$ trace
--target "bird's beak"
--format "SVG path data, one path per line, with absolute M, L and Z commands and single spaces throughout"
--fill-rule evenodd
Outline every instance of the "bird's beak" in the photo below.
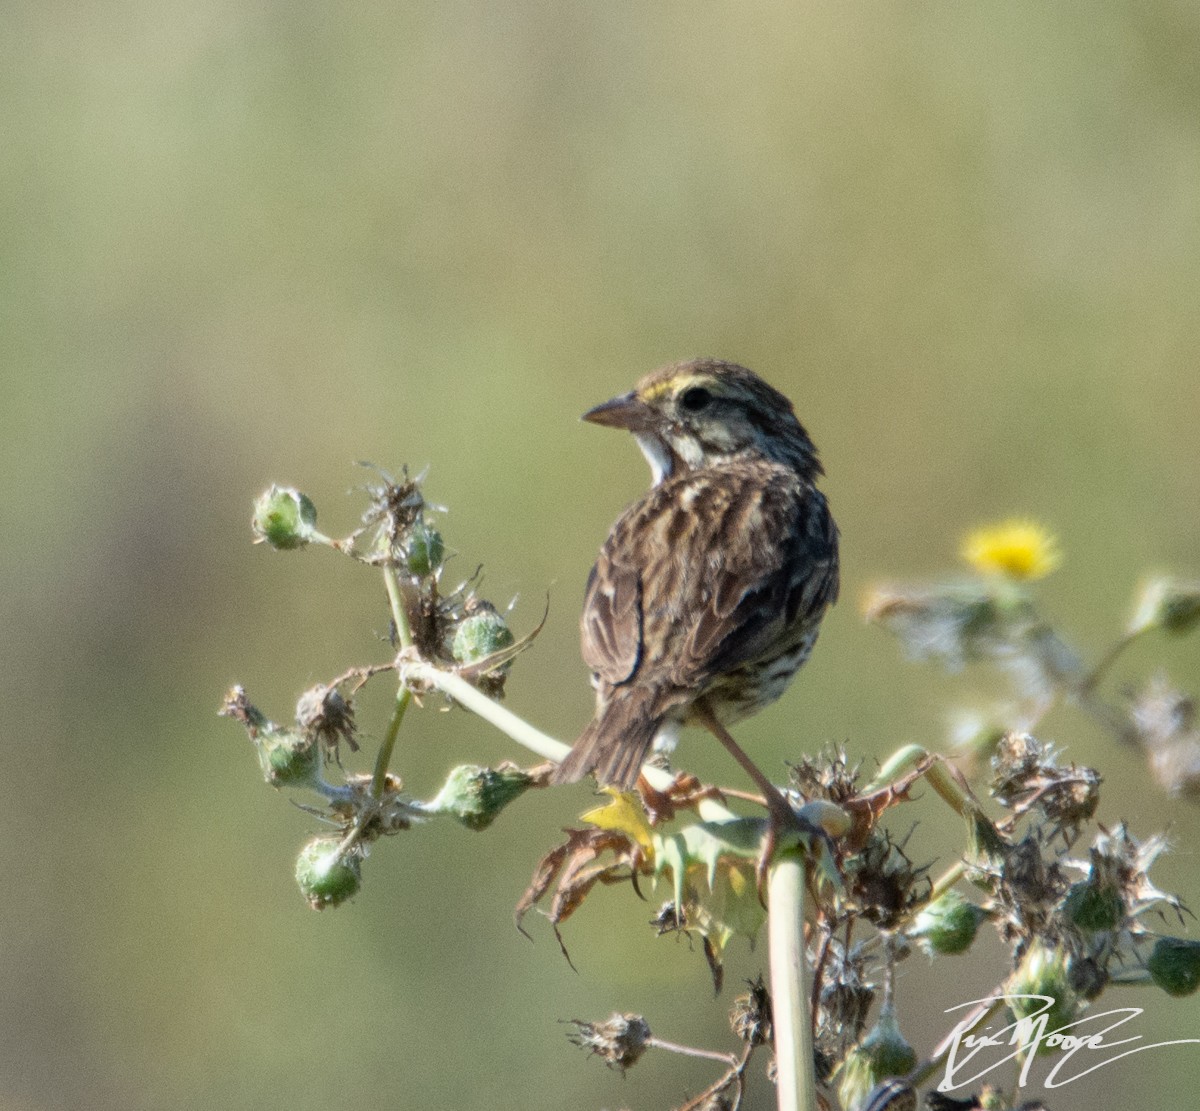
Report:
M 632 432 L 647 431 L 653 424 L 654 412 L 634 391 L 607 401 L 585 412 L 581 419 L 588 422 L 604 426 L 624 429 Z

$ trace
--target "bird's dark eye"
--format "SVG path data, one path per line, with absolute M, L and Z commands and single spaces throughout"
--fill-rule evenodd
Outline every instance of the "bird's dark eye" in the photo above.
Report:
M 705 408 L 713 398 L 709 390 L 703 387 L 697 386 L 689 388 L 682 393 L 679 400 L 683 409 L 692 412 L 697 412 Z

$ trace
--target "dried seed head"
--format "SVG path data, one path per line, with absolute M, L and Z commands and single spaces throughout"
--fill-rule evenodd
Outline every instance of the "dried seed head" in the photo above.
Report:
M 637 1062 L 649 1046 L 651 1031 L 644 1018 L 640 1015 L 615 1013 L 607 1020 L 600 1023 L 589 1023 L 578 1020 L 570 1020 L 576 1030 L 568 1036 L 573 1043 L 602 1058 L 607 1066 L 623 1073 Z
M 355 725 L 352 705 L 345 700 L 337 688 L 319 684 L 303 694 L 297 702 L 296 713 L 297 724 L 304 733 L 318 742 L 327 750 L 336 751 L 340 742 L 344 740 L 353 752 L 359 747 L 355 738 Z
M 749 989 L 747 993 L 736 998 L 730 1016 L 732 1030 L 740 1039 L 752 1045 L 769 1044 L 773 1038 L 771 999 L 761 975 L 753 981 L 747 981 Z
M 845 749 L 840 747 L 826 749 L 817 757 L 806 757 L 799 762 L 790 766 L 790 784 L 805 800 L 824 799 L 840 805 L 856 795 L 860 769 L 859 763 L 851 766 Z

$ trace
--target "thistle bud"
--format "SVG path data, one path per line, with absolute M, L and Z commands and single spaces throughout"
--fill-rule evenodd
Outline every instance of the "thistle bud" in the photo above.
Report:
M 452 645 L 452 654 L 455 660 L 464 664 L 476 663 L 512 645 L 514 638 L 503 617 L 489 605 L 480 603 L 478 611 L 467 617 L 457 626 Z
M 221 715 L 231 717 L 243 724 L 255 748 L 266 782 L 275 787 L 311 785 L 315 782 L 319 768 L 319 752 L 311 737 L 287 728 L 283 728 L 270 721 L 257 707 L 250 703 L 243 688 L 235 685 L 228 693 L 220 711 Z
M 1090 880 L 1074 884 L 1064 898 L 1062 909 L 1067 919 L 1080 929 L 1087 932 L 1100 932 L 1114 930 L 1124 919 L 1126 913 L 1119 886 L 1111 883 L 1098 883 Z
M 303 547 L 320 536 L 316 531 L 317 512 L 314 504 L 307 496 L 292 488 L 273 485 L 255 501 L 252 526 L 256 542 L 265 542 L 277 550 L 291 550 Z
M 963 812 L 968 826 L 967 851 L 964 858 L 968 866 L 966 875 L 971 882 L 985 890 L 991 891 L 995 885 L 997 876 L 1003 867 L 1011 847 L 994 825 L 976 805 L 970 803 Z
M 965 898 L 957 891 L 951 889 L 924 907 L 917 916 L 913 928 L 908 932 L 910 937 L 918 940 L 928 956 L 962 953 L 968 949 L 974 940 L 979 925 L 987 916 L 983 909 Z
M 1005 994 L 1009 996 L 1009 1007 L 1015 1019 L 1024 1020 L 1042 1011 L 1047 1006 L 1042 998 L 1013 998 L 1019 996 L 1047 997 L 1052 1001 L 1045 1011 L 1047 1034 L 1051 1034 L 1076 1020 L 1080 1008 L 1078 998 L 1071 984 L 1067 963 L 1067 952 L 1061 948 L 1049 946 L 1040 940 L 1035 940 L 1028 949 L 1005 989 Z M 1051 1052 L 1052 1048 L 1039 1041 L 1038 1052 Z
M 1160 627 L 1168 632 L 1177 634 L 1186 632 L 1200 621 L 1200 582 L 1183 582 L 1167 578 L 1153 581 L 1144 587 L 1138 602 L 1128 630 L 1132 636 L 1152 628 Z
M 405 545 L 405 562 L 409 572 L 420 579 L 434 574 L 441 566 L 444 556 L 444 545 L 442 535 L 420 518 L 409 532 Z
M 297 859 L 295 874 L 296 880 L 311 909 L 320 910 L 339 905 L 356 894 L 361 885 L 361 867 L 359 855 L 355 852 L 341 853 L 339 837 L 316 836 L 304 845 Z
M 487 828 L 507 805 L 526 791 L 532 782 L 532 777 L 513 765 L 504 765 L 495 769 L 464 764 L 452 770 L 439 794 L 422 808 L 427 812 L 447 814 L 472 830 L 479 831 Z
M 1147 968 L 1154 983 L 1170 995 L 1180 997 L 1192 994 L 1200 987 L 1200 941 L 1179 938 L 1165 937 L 1158 940 L 1147 963 Z
M 272 729 L 260 733 L 255 742 L 260 763 L 266 782 L 275 788 L 311 785 L 315 782 L 320 763 L 319 749 L 310 737 L 290 729 Z
M 885 1002 L 874 1026 L 862 1041 L 847 1054 L 838 1070 L 838 1093 L 844 1107 L 857 1110 L 864 1107 L 870 1094 L 881 1081 L 893 1076 L 904 1076 L 918 1064 L 916 1052 L 903 1036 L 896 1019 L 894 1008 Z

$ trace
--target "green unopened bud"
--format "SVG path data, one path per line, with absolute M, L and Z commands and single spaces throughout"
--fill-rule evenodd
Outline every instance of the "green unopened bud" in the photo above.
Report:
M 313 501 L 295 489 L 273 485 L 255 501 L 252 526 L 256 542 L 265 542 L 277 550 L 291 550 L 303 547 L 319 536 L 316 530 L 317 513 Z
M 838 1093 L 843 1106 L 849 1110 L 862 1108 L 870 1094 L 880 1082 L 889 1077 L 906 1075 L 917 1065 L 917 1055 L 900 1030 L 893 1007 L 885 1003 L 874 1026 L 862 1041 L 847 1054 L 838 1069 Z
M 295 873 L 297 882 L 311 909 L 320 910 L 339 905 L 356 894 L 361 885 L 361 866 L 359 857 L 355 852 L 343 853 L 339 851 L 339 837 L 317 836 L 304 845 L 297 859 Z
M 1114 929 L 1125 919 L 1125 908 L 1119 887 L 1114 884 L 1100 884 L 1086 881 L 1072 885 L 1063 902 L 1063 912 L 1069 921 L 1084 931 L 1093 932 L 1109 931 Z
M 446 814 L 454 818 L 470 829 L 478 831 L 486 829 L 506 806 L 526 791 L 532 783 L 532 777 L 515 766 L 505 765 L 495 769 L 464 764 L 452 770 L 439 794 L 422 808 L 427 812 Z
M 967 866 L 967 878 L 977 886 L 989 891 L 994 890 L 997 878 L 1004 865 L 1011 847 L 994 825 L 975 804 L 968 804 L 963 813 L 967 823 L 968 840 L 965 858 Z
M 274 728 L 259 734 L 256 743 L 260 763 L 266 782 L 274 787 L 303 786 L 311 784 L 315 781 L 320 766 L 320 752 L 312 738 L 294 730 Z
M 913 929 L 909 931 L 909 936 L 920 941 L 922 947 L 928 955 L 960 954 L 968 949 L 974 940 L 979 924 L 988 916 L 982 908 L 971 902 L 955 890 L 950 890 L 923 908 L 916 917 Z
M 1200 621 L 1200 582 L 1186 582 L 1165 578 L 1153 581 L 1145 586 L 1139 599 L 1128 631 L 1132 635 L 1157 627 L 1176 634 L 1188 631 Z
M 442 535 L 423 520 L 416 521 L 409 533 L 405 545 L 405 560 L 408 571 L 413 575 L 422 578 L 432 575 L 440 568 L 444 557 L 444 545 Z
M 264 776 L 268 784 L 276 787 L 309 785 L 315 782 L 319 768 L 319 754 L 312 738 L 294 730 L 283 728 L 270 721 L 257 707 L 250 703 L 241 685 L 232 688 L 227 694 L 220 713 L 242 723 L 255 747 Z
M 491 607 L 481 608 L 479 611 L 465 618 L 456 629 L 452 645 L 452 654 L 455 660 L 464 664 L 476 663 L 513 644 L 514 638 L 503 617 Z
M 1039 996 L 1049 998 L 1052 1002 L 1044 1012 L 1047 1036 L 1074 1022 L 1078 1016 L 1080 1008 L 1079 1000 L 1071 985 L 1066 950 L 1049 946 L 1040 940 L 1035 940 L 1026 952 L 1020 964 L 1008 982 L 1005 992 L 1009 997 L 1009 1008 L 1016 1020 L 1023 1020 L 1041 1012 L 1046 1006 L 1044 999 L 1030 998 L 1011 998 L 1017 996 Z M 1054 1052 L 1053 1047 L 1047 1046 L 1042 1039 L 1038 1044 L 1038 1052 Z
M 1168 937 L 1157 940 L 1148 963 L 1147 968 L 1155 984 L 1172 996 L 1185 996 L 1195 993 L 1200 985 L 1200 941 Z

